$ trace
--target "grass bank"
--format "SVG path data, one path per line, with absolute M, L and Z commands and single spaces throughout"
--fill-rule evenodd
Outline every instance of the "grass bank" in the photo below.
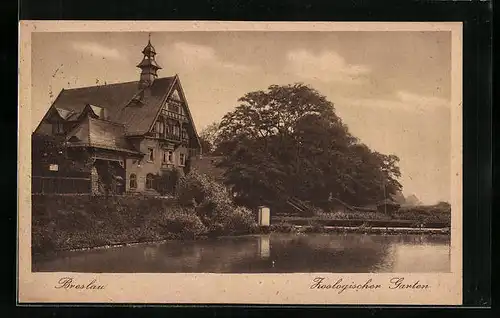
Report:
M 168 229 L 169 217 L 167 211 L 183 214 L 183 208 L 178 206 L 174 200 L 135 196 L 111 196 L 107 198 L 100 196 L 94 196 L 32 195 L 32 250 L 34 254 L 58 250 L 77 249 L 119 244 L 166 239 L 183 233 L 174 233 Z M 192 228 L 196 224 L 191 224 Z
M 217 184 L 194 173 L 183 178 L 179 184 L 177 198 L 167 198 L 135 195 L 127 196 L 53 195 L 32 195 L 32 254 L 41 254 L 61 250 L 80 249 L 173 239 L 193 239 L 216 236 L 249 234 L 255 232 L 256 228 L 255 216 L 246 208 L 235 206 L 227 192 Z

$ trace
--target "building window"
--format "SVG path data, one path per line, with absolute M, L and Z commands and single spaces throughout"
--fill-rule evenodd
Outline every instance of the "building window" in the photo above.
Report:
M 154 149 L 152 148 L 148 148 L 148 161 L 153 162 L 154 160 Z
M 156 124 L 155 128 L 155 132 L 160 133 L 158 134 L 162 135 L 164 134 L 164 130 L 165 126 L 164 127 L 164 122 L 160 121 L 157 121 Z
M 180 133 L 180 127 L 178 125 L 174 125 L 173 128 L 173 135 L 177 137 L 179 137 Z
M 185 165 L 185 156 L 182 152 L 179 156 L 180 161 L 180 165 L 183 166 Z
M 153 174 L 149 173 L 148 173 L 146 177 L 146 189 L 153 189 L 153 182 L 154 178 Z
M 172 163 L 173 161 L 173 152 L 171 151 L 165 151 L 163 155 L 163 163 Z
M 136 189 L 137 187 L 137 179 L 136 174 L 131 174 L 130 176 L 129 187 L 132 189 Z
M 52 131 L 54 135 L 64 134 L 64 127 L 63 123 L 59 122 L 57 122 L 52 124 Z
M 182 138 L 184 139 L 188 139 L 188 134 L 186 129 L 183 129 L 182 132 Z

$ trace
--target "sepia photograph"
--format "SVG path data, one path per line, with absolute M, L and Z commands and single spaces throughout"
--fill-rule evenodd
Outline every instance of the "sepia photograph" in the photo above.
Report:
M 26 210 L 20 211 L 25 221 L 27 270 L 32 274 L 57 274 L 50 282 L 52 289 L 106 289 L 95 275 L 122 274 L 172 274 L 240 274 L 265 280 L 266 274 L 310 274 L 305 290 L 332 289 L 341 292 L 378 289 L 385 284 L 374 281 L 378 274 L 386 274 L 389 288 L 422 292 L 431 288 L 429 281 L 414 279 L 420 275 L 457 274 L 453 253 L 461 253 L 459 226 L 461 208 L 455 176 L 459 176 L 456 145 L 457 100 L 452 29 L 430 27 L 421 29 L 391 30 L 377 29 L 338 30 L 216 29 L 199 31 L 163 28 L 76 30 L 53 29 L 28 33 L 30 58 L 19 63 L 29 64 L 28 105 L 22 105 L 29 115 L 24 125 L 27 147 L 24 153 L 27 176 Z M 370 274 L 373 279 L 342 278 L 341 274 Z M 97 278 L 77 279 L 85 273 Z

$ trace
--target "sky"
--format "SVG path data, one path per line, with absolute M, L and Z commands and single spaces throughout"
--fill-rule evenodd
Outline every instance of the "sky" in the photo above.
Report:
M 151 32 L 151 41 L 157 52 L 157 62 L 162 68 L 158 73 L 160 77 L 178 74 L 198 131 L 230 112 L 238 105 L 237 99 L 250 91 L 263 90 L 273 84 L 290 84 L 301 82 L 314 88 L 334 103 L 335 110 L 354 136 L 374 150 L 387 154 L 395 154 L 400 158 L 401 180 L 404 196 L 415 194 L 423 203 L 432 204 L 442 200 L 450 202 L 451 136 L 451 32 L 435 32 L 406 31 L 278 32 L 245 31 L 233 32 Z M 142 59 L 142 51 L 148 40 L 148 34 L 141 32 L 71 32 L 59 33 L 41 32 L 32 34 L 32 130 L 34 130 L 61 89 L 66 89 L 139 80 L 140 71 L 136 66 Z

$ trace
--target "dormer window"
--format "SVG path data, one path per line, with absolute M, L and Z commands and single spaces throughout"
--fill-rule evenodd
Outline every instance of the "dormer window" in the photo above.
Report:
M 62 122 L 56 122 L 52 124 L 52 131 L 53 135 L 59 135 L 64 134 L 64 126 Z

